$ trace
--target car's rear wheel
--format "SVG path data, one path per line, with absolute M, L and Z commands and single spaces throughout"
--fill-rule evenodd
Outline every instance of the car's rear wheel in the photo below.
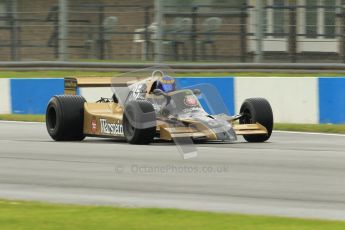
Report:
M 52 97 L 48 104 L 46 112 L 46 124 L 47 130 L 49 134 L 54 140 L 59 141 L 79 141 L 84 140 L 85 136 L 83 132 L 84 108 L 85 99 L 81 96 L 62 95 Z
M 133 100 L 126 104 L 123 116 L 123 126 L 124 134 L 128 143 L 135 144 L 148 144 L 152 142 L 156 134 L 156 116 L 155 111 L 153 105 L 149 102 L 145 100 Z
M 243 115 L 239 120 L 240 124 L 251 124 L 258 123 L 264 126 L 267 130 L 267 134 L 247 135 L 243 135 L 244 139 L 249 142 L 262 142 L 267 141 L 270 137 L 272 133 L 273 127 L 273 114 L 272 109 L 269 103 L 266 99 L 262 98 L 250 98 L 245 100 L 240 109 L 240 113 Z

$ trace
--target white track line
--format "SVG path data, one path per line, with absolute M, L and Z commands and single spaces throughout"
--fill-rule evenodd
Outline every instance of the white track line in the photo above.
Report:
M 42 124 L 45 122 L 35 122 L 21 121 L 12 121 L 4 120 L 0 120 L 0 123 L 12 123 L 27 124 Z
M 336 136 L 345 137 L 345 134 L 330 133 L 326 133 L 312 132 L 295 131 L 285 131 L 275 130 L 272 132 L 277 133 L 285 133 L 296 134 L 313 135 L 317 135 L 332 136 Z

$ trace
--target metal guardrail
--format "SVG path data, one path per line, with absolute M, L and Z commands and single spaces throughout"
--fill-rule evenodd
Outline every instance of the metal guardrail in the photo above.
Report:
M 345 73 L 345 64 L 336 63 L 332 64 L 326 63 L 327 64 L 313 63 L 308 64 L 296 63 L 234 63 L 191 63 L 177 63 L 170 64 L 165 62 L 164 65 L 168 66 L 176 72 L 255 72 L 289 72 L 293 73 L 298 72 L 305 73 L 328 72 Z M 95 62 L 71 62 L 49 61 L 30 61 L 14 62 L 10 61 L 8 62 L 0 62 L 0 70 L 14 70 L 18 71 L 41 70 L 86 70 L 103 71 L 107 72 L 112 71 L 118 71 L 122 72 L 150 67 L 156 65 L 153 63 L 125 63 Z

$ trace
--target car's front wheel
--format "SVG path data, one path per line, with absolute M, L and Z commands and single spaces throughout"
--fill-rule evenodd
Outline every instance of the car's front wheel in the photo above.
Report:
M 264 126 L 267 130 L 267 134 L 247 135 L 243 135 L 244 139 L 249 142 L 262 142 L 267 141 L 270 137 L 272 133 L 273 127 L 273 114 L 272 109 L 269 103 L 266 99 L 262 98 L 249 98 L 244 101 L 240 109 L 240 113 L 243 116 L 239 119 L 240 124 L 251 124 L 258 123 Z

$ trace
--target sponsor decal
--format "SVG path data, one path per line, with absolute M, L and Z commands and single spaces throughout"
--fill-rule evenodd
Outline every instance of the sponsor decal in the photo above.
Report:
M 140 85 L 135 86 L 133 90 L 132 91 L 132 95 L 131 95 L 133 100 L 136 100 L 140 98 L 146 98 L 142 95 L 146 93 L 146 88 L 148 87 L 144 84 L 142 84 Z
M 219 125 L 218 122 L 212 119 L 211 119 L 208 121 L 206 122 L 211 126 L 218 126 Z
M 109 122 L 105 119 L 100 119 L 101 128 L 101 132 L 102 134 L 115 135 L 123 135 L 123 125 L 118 122 L 119 123 L 107 123 Z
M 97 129 L 97 121 L 94 119 L 92 119 L 91 124 L 91 129 L 92 133 L 96 133 Z
M 65 81 L 64 83 L 64 87 L 67 88 L 76 88 L 77 86 L 77 81 L 75 80 L 68 80 L 70 81 Z
M 152 104 L 154 108 L 155 111 L 160 111 L 162 107 L 161 105 L 156 104 Z
M 192 95 L 187 95 L 186 97 L 185 95 L 184 101 L 185 105 L 190 106 L 197 106 L 198 104 L 197 99 Z
M 202 110 L 198 107 L 193 107 L 191 108 L 187 108 L 183 109 L 183 113 L 193 113 L 199 111 L 200 111 Z

